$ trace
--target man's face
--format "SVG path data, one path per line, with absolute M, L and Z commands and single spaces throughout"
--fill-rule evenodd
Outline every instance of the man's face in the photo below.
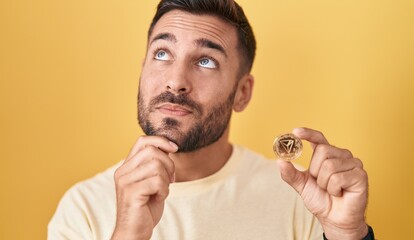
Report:
M 147 53 L 144 63 L 141 77 L 138 101 L 139 105 L 139 123 L 146 134 L 164 136 L 178 145 L 181 152 L 187 152 L 195 150 L 215 142 L 221 137 L 227 128 L 231 115 L 235 93 L 237 88 L 237 74 L 239 70 L 239 54 L 237 50 L 237 36 L 235 27 L 216 17 L 208 15 L 195 15 L 181 11 L 175 10 L 167 13 L 157 22 L 149 39 Z

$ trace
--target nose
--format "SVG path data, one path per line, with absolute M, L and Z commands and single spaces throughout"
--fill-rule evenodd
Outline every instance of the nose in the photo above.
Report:
M 175 94 L 186 94 L 190 93 L 192 88 L 190 78 L 190 70 L 184 65 L 186 64 L 173 64 L 175 65 L 171 66 L 171 70 L 169 71 L 167 77 L 166 75 L 167 81 L 166 86 L 167 90 Z

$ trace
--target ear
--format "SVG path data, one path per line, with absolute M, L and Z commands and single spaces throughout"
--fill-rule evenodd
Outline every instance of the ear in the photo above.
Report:
M 234 112 L 240 112 L 244 110 L 247 106 L 250 101 L 252 94 L 254 83 L 254 77 L 250 74 L 245 74 L 239 81 L 235 96 L 233 107 Z

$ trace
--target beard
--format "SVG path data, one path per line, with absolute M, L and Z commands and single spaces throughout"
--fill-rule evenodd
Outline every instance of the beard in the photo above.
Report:
M 202 106 L 192 100 L 186 95 L 175 95 L 168 91 L 161 94 L 155 97 L 149 102 L 148 106 L 144 106 L 143 96 L 140 89 L 138 96 L 138 118 L 139 124 L 146 135 L 151 136 L 162 136 L 177 144 L 179 148 L 177 152 L 191 152 L 209 145 L 215 142 L 222 137 L 229 124 L 232 112 L 232 108 L 236 91 L 236 86 L 232 92 L 226 100 L 217 104 L 210 109 L 208 114 L 202 118 L 204 110 Z M 188 131 L 184 132 L 179 129 L 181 122 L 174 118 L 168 117 L 162 119 L 159 127 L 155 127 L 155 123 L 150 121 L 150 116 L 151 112 L 155 111 L 156 106 L 162 103 L 170 103 L 184 106 L 192 110 L 195 121 Z

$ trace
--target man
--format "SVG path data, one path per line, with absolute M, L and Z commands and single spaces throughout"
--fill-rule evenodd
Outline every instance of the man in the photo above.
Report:
M 231 113 L 243 111 L 250 101 L 254 79 L 250 73 L 255 53 L 255 39 L 250 26 L 241 8 L 231 0 L 161 0 L 148 34 L 148 46 L 141 76 L 138 98 L 138 115 L 139 123 L 146 135 L 139 138 L 123 162 L 89 180 L 79 183 L 66 193 L 49 225 L 49 239 L 253 239 L 373 239 L 373 235 L 364 218 L 367 201 L 367 173 L 363 170 L 361 161 L 353 157 L 350 151 L 331 146 L 320 132 L 305 128 L 294 129 L 293 134 L 311 143 L 314 150 L 309 170 L 304 172 L 298 171 L 290 162 L 269 161 L 243 147 L 230 144 L 228 138 Z

